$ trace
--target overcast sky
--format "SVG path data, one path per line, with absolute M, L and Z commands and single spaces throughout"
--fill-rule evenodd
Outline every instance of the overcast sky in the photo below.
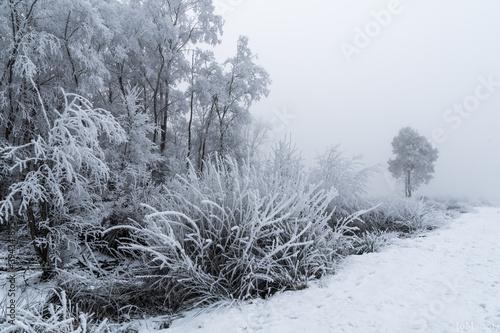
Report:
M 278 129 L 277 138 L 292 132 L 292 139 L 302 151 L 302 156 L 309 161 L 328 146 L 339 144 L 351 155 L 363 154 L 366 165 L 380 164 L 386 173 L 387 160 L 392 156 L 391 140 L 403 126 L 411 126 L 434 143 L 440 152 L 434 179 L 420 190 L 421 194 L 444 194 L 492 197 L 500 197 L 500 0 L 385 1 L 311 0 L 307 2 L 291 0 L 214 0 L 221 6 L 225 20 L 223 43 L 218 52 L 223 57 L 234 54 L 238 35 L 249 36 L 251 49 L 259 55 L 259 63 L 270 73 L 272 81 L 270 96 L 253 106 L 252 113 L 274 123 Z M 390 193 L 393 186 L 387 176 L 381 175 L 371 184 L 375 193 Z

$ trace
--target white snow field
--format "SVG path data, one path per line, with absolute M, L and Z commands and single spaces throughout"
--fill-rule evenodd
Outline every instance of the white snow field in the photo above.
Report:
M 169 329 L 153 331 L 144 327 L 141 332 L 183 333 L 194 332 L 218 333 L 243 332 L 303 333 L 342 332 L 389 332 L 500 332 L 500 208 L 479 208 L 473 213 L 469 213 L 449 222 L 443 227 L 412 239 L 397 239 L 389 246 L 376 253 L 348 257 L 340 265 L 337 273 L 312 284 L 305 290 L 283 293 L 266 300 L 257 300 L 196 315 L 196 311 L 187 312 L 185 317 L 175 320 Z

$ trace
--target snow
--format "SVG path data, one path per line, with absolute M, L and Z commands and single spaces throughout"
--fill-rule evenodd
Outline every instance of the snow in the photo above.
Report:
M 266 300 L 256 300 L 200 313 L 196 311 L 187 312 L 184 317 L 173 321 L 171 328 L 157 331 L 145 327 L 139 332 L 174 333 L 202 332 L 207 333 L 271 332 L 275 333 L 316 332 L 500 332 L 500 265 L 497 261 L 500 256 L 499 238 L 500 234 L 500 208 L 478 208 L 476 212 L 465 214 L 441 228 L 415 238 L 397 239 L 379 253 L 350 256 L 341 262 L 335 275 L 326 277 L 313 283 L 305 290 L 283 293 Z

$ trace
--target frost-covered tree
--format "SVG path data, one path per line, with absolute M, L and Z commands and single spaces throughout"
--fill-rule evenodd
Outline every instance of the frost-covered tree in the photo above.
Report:
M 37 90 L 47 109 L 61 109 L 60 87 L 86 98 L 96 106 L 110 111 L 118 119 L 124 119 L 126 108 L 122 107 L 127 94 L 127 86 L 139 87 L 142 94 L 138 98 L 141 113 L 148 116 L 153 125 L 153 132 L 145 134 L 156 146 L 167 162 L 162 164 L 162 174 L 175 174 L 179 169 L 172 170 L 169 165 L 185 165 L 186 154 L 201 170 L 204 161 L 215 152 L 243 156 L 245 144 L 240 129 L 250 121 L 248 109 L 252 103 L 267 94 L 268 74 L 257 64 L 245 37 L 239 39 L 236 56 L 221 64 L 216 61 L 211 48 L 220 43 L 223 22 L 221 17 L 215 14 L 213 0 L 127 0 L 37 0 L 15 1 L 0 1 L 0 137 L 13 146 L 30 142 L 41 130 L 45 132 Z
M 99 139 L 104 135 L 111 141 L 118 143 L 125 140 L 125 132 L 110 113 L 102 109 L 95 109 L 90 102 L 79 95 L 64 93 L 64 108 L 60 111 L 54 110 L 49 114 L 42 106 L 39 111 L 45 120 L 47 131 L 41 131 L 29 142 L 20 146 L 8 145 L 0 150 L 0 156 L 4 164 L 8 165 L 8 171 L 17 174 L 18 181 L 11 184 L 7 195 L 0 203 L 0 221 L 6 221 L 17 216 L 27 222 L 35 250 L 39 260 L 45 277 L 51 277 L 55 264 L 58 259 L 57 253 L 50 253 L 57 248 L 58 240 L 67 240 L 83 230 L 84 226 L 96 218 L 98 212 L 99 192 L 107 182 L 109 169 L 105 162 Z
M 249 109 L 252 104 L 268 94 L 269 74 L 260 66 L 255 63 L 256 57 L 248 47 L 248 38 L 240 37 L 237 46 L 237 52 L 235 56 L 226 60 L 223 64 L 219 64 L 215 59 L 213 52 L 196 49 L 191 51 L 189 85 L 186 91 L 186 99 L 189 105 L 188 138 L 188 157 L 195 162 L 199 170 L 203 169 L 203 162 L 210 156 L 214 154 L 235 156 L 240 161 L 248 156 L 244 130 L 252 120 L 249 113 Z
M 247 37 L 240 36 L 237 43 L 237 52 L 235 56 L 226 60 L 222 66 L 227 70 L 224 74 L 221 89 L 218 94 L 214 96 L 216 102 L 215 107 L 218 122 L 219 146 L 221 155 L 231 152 L 231 147 L 230 143 L 240 139 L 239 134 L 235 129 L 239 128 L 238 124 L 243 124 L 249 121 L 249 109 L 252 104 L 257 101 L 263 96 L 267 96 L 269 92 L 268 86 L 271 82 L 268 74 L 265 69 L 255 63 L 257 56 L 252 53 L 249 47 Z
M 186 111 L 184 94 L 178 85 L 188 78 L 190 57 L 190 50 L 196 45 L 201 43 L 214 46 L 220 42 L 219 38 L 222 31 L 222 18 L 214 13 L 214 8 L 211 0 L 173 0 L 169 1 L 157 0 L 149 0 L 145 1 L 131 1 L 132 5 L 139 18 L 134 20 L 136 27 L 141 33 L 137 35 L 140 54 L 139 67 L 141 71 L 148 95 L 144 102 L 149 102 L 157 130 L 154 133 L 153 142 L 158 144 L 161 152 L 165 152 L 167 145 L 169 122 L 179 113 Z
M 191 58 L 189 80 L 189 85 L 186 94 L 189 106 L 188 125 L 187 155 L 188 159 L 194 161 L 198 169 L 202 169 L 202 165 L 206 155 L 214 149 L 206 146 L 209 140 L 210 132 L 214 131 L 213 127 L 215 123 L 215 113 L 214 109 L 215 105 L 215 101 L 213 97 L 217 94 L 222 77 L 222 67 L 218 64 L 212 51 L 196 49 L 191 51 Z
M 120 173 L 127 178 L 128 182 L 137 182 L 138 179 L 145 176 L 148 166 L 157 161 L 159 157 L 156 153 L 156 147 L 150 138 L 154 130 L 154 125 L 150 119 L 150 116 L 142 110 L 140 97 L 143 92 L 137 87 L 132 88 L 128 85 L 125 89 L 125 95 L 122 99 L 121 108 L 122 111 L 118 113 L 117 119 L 121 126 L 125 131 L 127 139 L 122 145 L 110 147 L 107 156 L 111 167 L 115 170 L 119 170 Z
M 427 184 L 433 178 L 434 164 L 438 157 L 438 150 L 432 147 L 425 137 L 419 135 L 417 131 L 409 127 L 403 127 L 398 134 L 392 141 L 393 153 L 397 155 L 396 158 L 388 161 L 389 166 L 388 169 L 395 178 L 403 180 L 405 187 L 405 193 L 406 197 L 411 197 L 413 190 L 417 188 L 422 184 Z
M 142 90 L 137 87 L 132 88 L 128 86 L 125 90 L 125 94 L 121 104 L 121 109 L 116 118 L 124 130 L 127 140 L 119 145 L 112 145 L 106 149 L 106 161 L 110 168 L 110 182 L 104 200 L 113 202 L 111 213 L 104 220 L 115 224 L 126 223 L 129 217 L 136 217 L 139 204 L 146 201 L 149 193 L 146 189 L 150 189 L 157 179 L 153 177 L 155 166 L 165 161 L 159 154 L 156 146 L 151 140 L 154 126 L 150 115 L 143 111 L 141 100 Z
M 110 74 L 104 62 L 103 51 L 107 49 L 112 35 L 101 12 L 108 5 L 99 0 L 38 0 L 12 1 L 0 1 L 0 67 L 0 136 L 12 144 L 25 144 L 33 139 L 32 134 L 42 130 L 45 123 L 41 118 L 39 99 L 37 95 L 41 95 L 47 109 L 62 108 L 61 100 L 58 96 L 61 86 L 67 91 L 75 92 L 88 97 L 97 95 L 103 87 L 103 79 Z
M 38 100 L 34 93 L 35 83 L 43 96 L 44 92 L 42 86 L 46 83 L 55 80 L 40 73 L 40 67 L 51 67 L 51 58 L 58 54 L 59 45 L 56 37 L 44 29 L 40 29 L 37 0 L 30 1 L 0 1 L 0 136 L 10 143 L 21 144 L 29 140 L 29 133 L 36 130 L 40 123 L 43 127 L 44 122 L 39 122 L 39 115 L 35 111 Z

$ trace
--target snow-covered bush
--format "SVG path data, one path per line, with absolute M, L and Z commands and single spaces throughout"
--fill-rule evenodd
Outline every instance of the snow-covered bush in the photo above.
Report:
M 449 196 L 442 196 L 440 197 L 426 198 L 426 204 L 433 207 L 436 210 L 442 212 L 449 217 L 456 218 L 464 213 L 468 213 L 473 211 L 475 206 L 470 199 L 464 198 L 457 198 Z
M 227 158 L 207 163 L 201 175 L 192 167 L 187 175 L 178 177 L 176 184 L 171 184 L 162 202 L 157 203 L 157 209 L 151 207 L 142 226 L 128 226 L 134 233 L 134 241 L 126 245 L 127 249 L 143 256 L 144 263 L 150 272 L 141 276 L 162 292 L 166 304 L 171 308 L 177 308 L 206 303 L 224 299 L 244 299 L 257 296 L 266 296 L 283 289 L 296 289 L 304 287 L 309 279 L 331 272 L 338 252 L 335 246 L 343 236 L 328 227 L 329 216 L 326 211 L 329 204 L 336 194 L 335 190 L 325 190 L 308 184 L 301 170 L 289 174 L 279 173 L 264 173 L 246 165 L 239 166 L 233 159 Z M 273 177 L 291 177 L 278 187 Z
M 451 210 L 456 211 L 462 214 L 465 213 L 469 213 L 473 211 L 474 209 L 473 205 L 469 199 L 464 199 L 452 198 L 450 197 L 443 200 L 444 205 L 445 205 L 447 210 Z
M 382 200 L 378 201 L 368 201 L 370 206 L 373 206 L 374 208 L 365 213 L 360 216 L 360 219 L 364 222 L 360 224 L 358 223 L 355 225 L 358 226 L 360 230 L 357 234 L 360 235 L 365 232 L 369 232 L 388 231 L 393 230 L 393 223 L 390 212 L 389 208 L 389 204 L 385 203 L 380 203 L 384 201 Z
M 78 307 L 68 299 L 64 291 L 59 291 L 53 288 L 52 292 L 47 295 L 39 302 L 35 302 L 16 308 L 16 318 L 14 324 L 7 322 L 0 324 L 0 331 L 6 333 L 12 332 L 35 333 L 51 333 L 55 332 L 66 333 L 105 333 L 110 332 L 110 326 L 106 320 L 97 323 L 92 319 L 93 315 L 79 311 Z
M 389 212 L 389 216 L 395 230 L 407 233 L 414 233 L 435 228 L 439 224 L 440 220 L 436 211 L 432 206 L 426 204 L 425 201 L 413 198 L 393 198 L 388 206 Z
M 338 192 L 338 196 L 331 202 L 331 210 L 335 209 L 333 216 L 334 219 L 340 219 L 355 213 L 369 206 L 364 198 L 367 190 L 368 180 L 377 171 L 377 167 L 364 167 L 360 160 L 362 156 L 355 156 L 351 158 L 346 158 L 338 145 L 328 149 L 317 157 L 317 165 L 312 169 L 310 180 L 314 183 L 321 183 L 323 188 L 336 188 Z
M 155 289 L 144 280 L 136 279 L 132 273 L 131 262 L 123 259 L 119 263 L 111 261 L 90 261 L 85 262 L 85 266 L 77 269 L 61 271 L 57 277 L 57 283 L 60 289 L 64 291 L 68 298 L 77 306 L 79 311 L 93 314 L 93 319 L 97 321 L 108 319 L 114 322 L 124 322 L 133 319 L 141 318 L 145 315 L 153 315 L 158 313 L 163 309 L 153 305 L 152 299 L 158 299 L 160 295 L 155 295 Z
M 392 238 L 397 237 L 395 233 L 379 230 L 373 231 L 367 231 L 363 233 L 359 236 L 356 236 L 356 240 L 354 244 L 354 253 L 357 254 L 377 252 L 380 248 L 387 244 Z
M 287 142 L 286 138 L 277 143 L 272 152 L 263 163 L 263 172 L 267 179 L 268 184 L 273 186 L 277 189 L 285 189 L 296 186 L 300 182 L 306 181 L 303 160 L 297 147 L 292 142 L 290 138 Z

